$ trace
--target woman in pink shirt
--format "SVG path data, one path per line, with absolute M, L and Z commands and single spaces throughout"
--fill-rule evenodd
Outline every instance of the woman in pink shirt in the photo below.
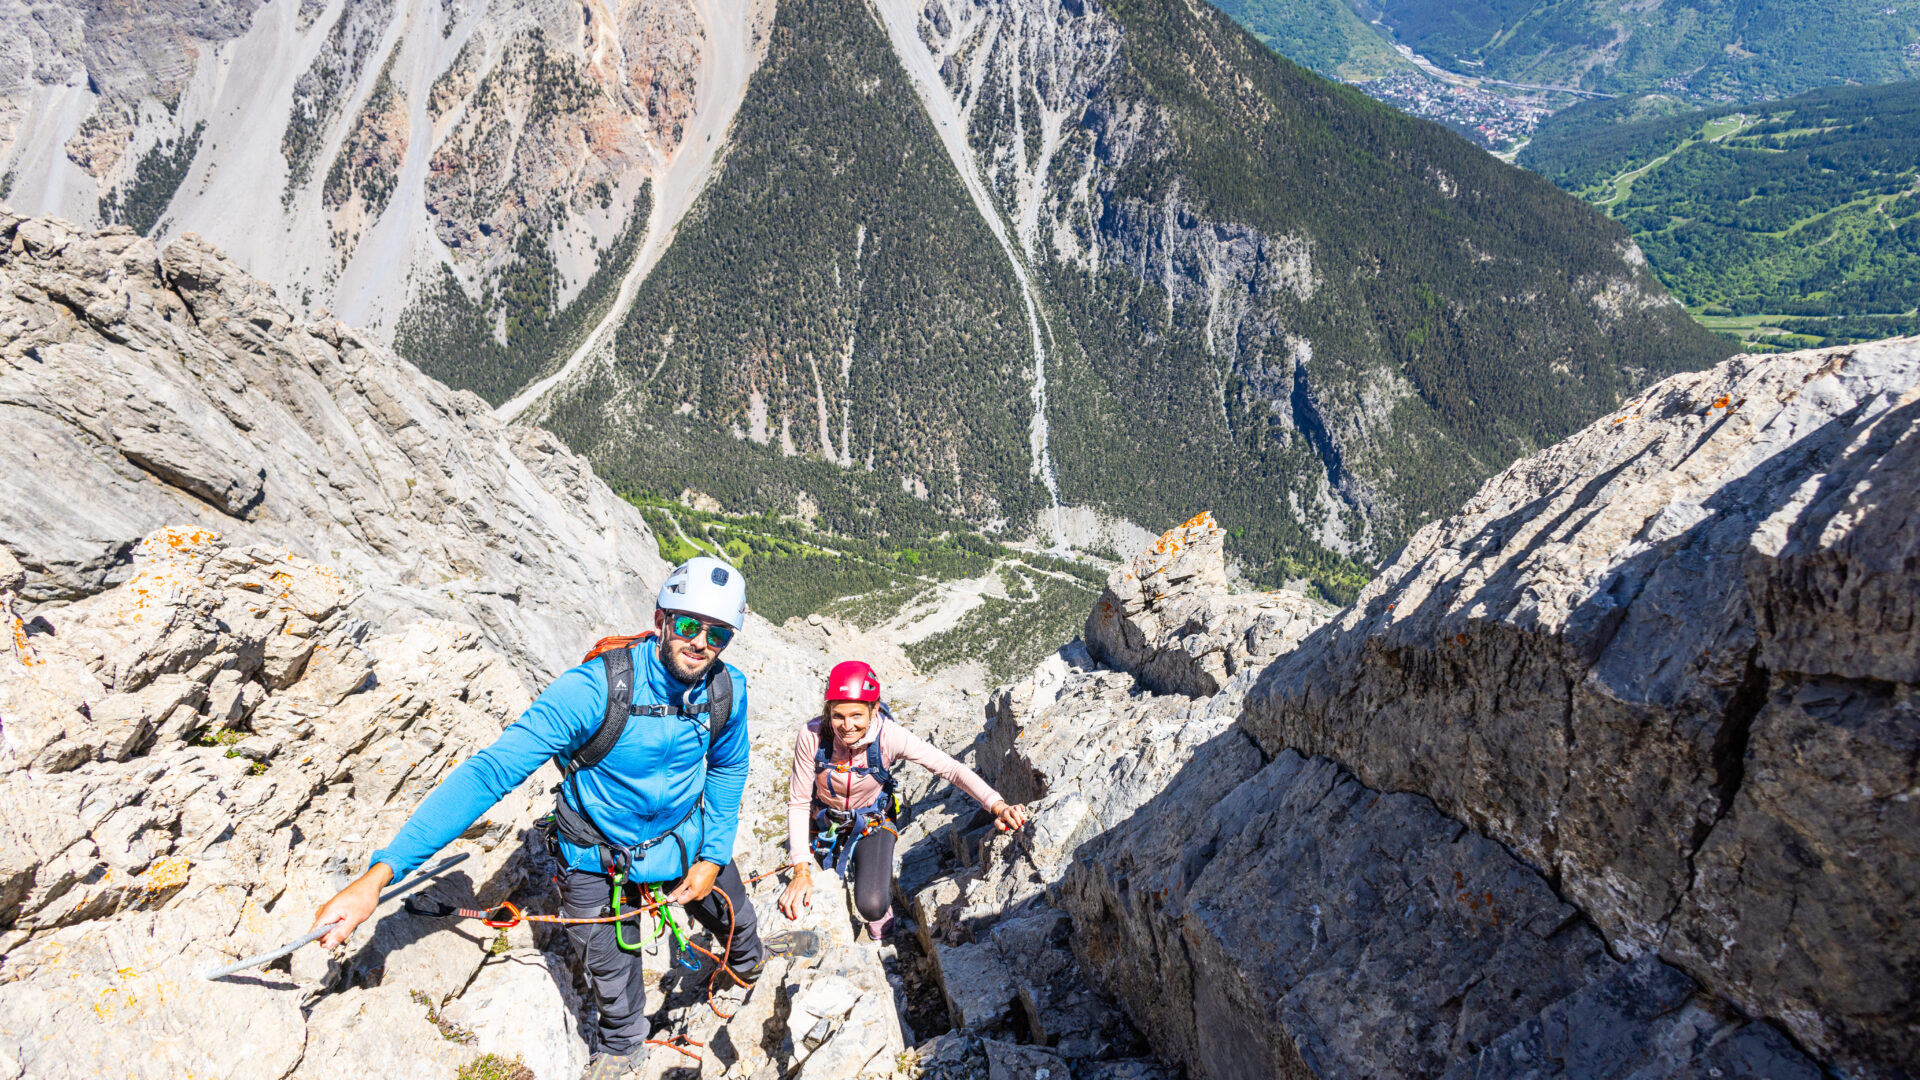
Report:
M 851 869 L 856 906 L 873 940 L 879 941 L 892 921 L 891 898 L 896 811 L 891 770 L 901 758 L 919 764 L 959 787 L 993 814 L 1000 831 L 1017 830 L 1028 821 L 1024 807 L 1007 804 L 980 776 L 898 724 L 880 701 L 880 684 L 870 665 L 851 660 L 835 666 L 828 678 L 824 715 L 808 722 L 797 734 L 790 777 L 788 813 L 789 851 L 796 872 L 777 904 L 786 918 L 795 919 L 812 894 L 811 864 L 815 855 L 845 878 Z

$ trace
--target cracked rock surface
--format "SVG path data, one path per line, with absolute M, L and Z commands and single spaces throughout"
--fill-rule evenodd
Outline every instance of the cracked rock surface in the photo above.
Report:
M 589 640 L 646 623 L 663 565 L 641 519 L 554 438 L 540 429 L 506 426 L 476 395 L 451 390 L 339 322 L 300 322 L 259 282 L 191 235 L 159 248 L 122 227 L 89 233 L 52 218 L 24 219 L 0 210 L 0 431 L 0 539 L 25 570 L 17 595 L 27 604 L 74 600 L 125 581 L 131 546 L 163 525 L 200 524 L 237 543 L 269 543 L 337 569 L 376 629 L 422 614 L 472 624 L 538 685 L 572 664 Z
M 1747 1018 L 1724 993 L 1649 953 L 1623 963 L 1592 918 L 1545 874 L 1421 794 L 1369 787 L 1346 761 L 1256 741 L 1248 710 L 1285 665 L 1310 668 L 1336 622 L 1289 596 L 1302 622 L 1270 668 L 1244 662 L 1208 696 L 1165 691 L 1169 670 L 1192 672 L 1193 642 L 1238 641 L 1261 597 L 1226 593 L 1222 556 L 1200 520 L 1175 529 L 1132 566 L 1117 570 L 1088 630 L 1113 634 L 1104 652 L 1137 666 L 1116 671 L 1074 645 L 990 700 L 988 727 L 970 750 L 981 769 L 1010 799 L 1031 801 L 1037 824 L 1026 836 L 1004 837 L 958 814 L 941 824 L 955 855 L 923 870 L 910 855 L 901 875 L 959 1029 L 923 1051 L 932 1076 L 1012 1071 L 1009 1034 L 1026 1030 L 1077 1077 L 1163 1067 L 1132 1056 L 1148 1049 L 1199 1077 L 1308 1076 L 1820 1076 L 1821 1070 L 1776 1025 Z
M 1424 528 L 1343 617 L 1270 667 L 1249 697 L 1242 726 L 1268 751 L 1330 756 L 1376 789 L 1419 793 L 1545 873 L 1623 957 L 1654 953 L 1855 1075 L 1907 1076 L 1920 1056 L 1920 938 L 1902 928 L 1920 908 L 1920 711 L 1914 700 L 1920 677 L 1920 509 L 1920 340 L 1902 339 L 1854 347 L 1744 358 L 1662 382 L 1566 442 L 1515 464 L 1488 482 L 1458 515 Z

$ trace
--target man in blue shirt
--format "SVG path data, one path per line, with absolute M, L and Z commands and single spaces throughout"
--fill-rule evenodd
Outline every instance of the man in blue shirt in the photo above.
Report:
M 341 920 L 321 942 L 332 949 L 374 913 L 382 888 L 416 869 L 550 759 L 567 775 L 556 808 L 555 850 L 565 868 L 561 878 L 563 913 L 573 918 L 609 914 L 616 881 L 627 890 L 625 908 L 643 901 L 632 886 L 672 882 L 667 897 L 724 941 L 731 920 L 715 886 L 731 900 L 733 939 L 727 964 L 749 982 L 758 976 L 765 959 L 752 903 L 731 858 L 749 762 L 746 682 L 741 673 L 718 658 L 744 619 L 744 583 L 736 569 L 704 556 L 673 569 L 659 592 L 654 635 L 561 674 L 497 741 L 460 765 L 424 800 L 387 846 L 373 853 L 368 871 L 320 908 L 314 926 Z M 638 919 L 623 923 L 571 925 L 568 936 L 582 952 L 599 1001 L 598 1051 L 586 1080 L 616 1080 L 640 1065 L 648 1036 L 640 951 L 623 949 L 616 935 L 643 937 Z M 623 729 L 613 723 L 629 687 L 632 706 Z M 730 702 L 725 719 L 713 716 L 710 706 Z

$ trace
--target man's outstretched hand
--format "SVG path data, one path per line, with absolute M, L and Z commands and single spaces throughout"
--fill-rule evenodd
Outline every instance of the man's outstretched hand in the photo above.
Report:
M 344 943 L 359 925 L 372 916 L 378 904 L 381 891 L 394 877 L 392 868 L 384 863 L 375 863 L 367 872 L 320 907 L 310 930 L 317 929 L 330 922 L 336 922 L 335 928 L 319 941 L 329 951 Z
M 687 904 L 705 899 L 713 889 L 721 867 L 710 862 L 696 860 L 680 883 L 666 898 L 668 902 L 676 904 Z

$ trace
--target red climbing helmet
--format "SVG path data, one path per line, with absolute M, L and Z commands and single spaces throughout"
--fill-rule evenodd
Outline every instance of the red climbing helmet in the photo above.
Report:
M 862 661 L 847 661 L 837 664 L 831 671 L 827 680 L 825 698 L 826 702 L 846 701 L 879 702 L 881 695 L 880 683 L 871 666 Z

